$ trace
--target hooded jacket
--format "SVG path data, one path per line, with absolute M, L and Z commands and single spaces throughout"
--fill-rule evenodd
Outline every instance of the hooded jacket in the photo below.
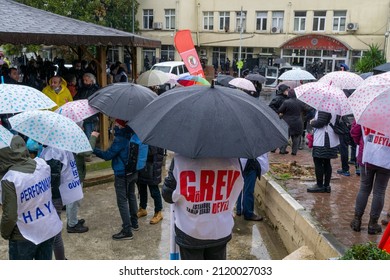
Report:
M 61 89 L 59 93 L 56 93 L 52 87 L 50 86 L 52 79 L 49 80 L 49 84 L 41 91 L 48 97 L 58 105 L 54 107 L 50 110 L 54 111 L 59 107 L 63 105 L 68 102 L 73 101 L 72 95 L 67 87 L 67 85 L 66 81 L 62 78 L 61 79 Z
M 125 162 L 127 162 L 129 150 L 129 142 L 131 137 L 133 133 L 132 129 L 128 126 L 123 127 L 125 128 L 120 128 L 116 126 L 114 129 L 115 133 L 114 134 L 114 140 L 112 144 L 108 150 L 104 151 L 100 149 L 96 148 L 92 151 L 96 156 L 105 160 L 112 160 L 111 165 L 115 176 L 125 176 Z
M 36 161 L 30 158 L 25 142 L 19 135 L 13 137 L 11 143 L 11 147 L 6 147 L 0 150 L 0 172 L 1 178 L 10 170 L 33 174 L 36 168 Z M 17 219 L 17 197 L 14 183 L 2 179 L 0 188 L 1 200 L 3 203 L 3 210 L 1 222 L 1 234 L 4 239 L 20 240 L 24 239 L 16 225 Z

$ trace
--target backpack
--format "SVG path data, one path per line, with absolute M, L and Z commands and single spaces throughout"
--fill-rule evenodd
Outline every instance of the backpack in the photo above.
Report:
M 338 115 L 336 118 L 335 124 L 329 123 L 329 124 L 332 128 L 334 132 L 338 135 L 349 135 L 350 133 L 350 129 L 348 126 L 347 122 L 342 117 Z
M 126 175 L 130 175 L 144 168 L 146 164 L 148 153 L 148 145 L 142 143 L 136 134 L 135 135 L 134 133 L 129 142 L 129 152 L 127 161 L 125 165 L 125 169 Z

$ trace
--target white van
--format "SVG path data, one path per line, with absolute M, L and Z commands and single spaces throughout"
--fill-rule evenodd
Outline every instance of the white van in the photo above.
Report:
M 151 68 L 151 70 L 159 70 L 166 73 L 171 73 L 177 75 L 178 77 L 182 77 L 190 74 L 183 61 L 167 61 L 167 62 L 163 62 L 154 64 Z M 171 89 L 176 84 L 170 84 L 168 83 L 164 85 L 165 89 L 166 90 Z

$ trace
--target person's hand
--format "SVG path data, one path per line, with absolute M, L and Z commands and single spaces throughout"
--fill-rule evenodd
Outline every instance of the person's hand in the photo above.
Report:
M 91 134 L 91 136 L 95 136 L 97 139 L 99 137 L 100 133 L 96 131 L 93 131 Z

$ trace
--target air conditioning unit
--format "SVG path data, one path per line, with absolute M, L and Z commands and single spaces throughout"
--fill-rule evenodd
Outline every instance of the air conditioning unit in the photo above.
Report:
M 358 23 L 348 23 L 347 26 L 347 31 L 354 31 L 358 30 Z
M 163 27 L 163 23 L 161 22 L 154 22 L 153 25 L 153 29 L 157 30 L 161 30 Z
M 272 27 L 271 32 L 272 33 L 281 33 L 281 29 L 278 27 Z
M 207 50 L 205 49 L 200 49 L 200 56 L 207 56 Z

